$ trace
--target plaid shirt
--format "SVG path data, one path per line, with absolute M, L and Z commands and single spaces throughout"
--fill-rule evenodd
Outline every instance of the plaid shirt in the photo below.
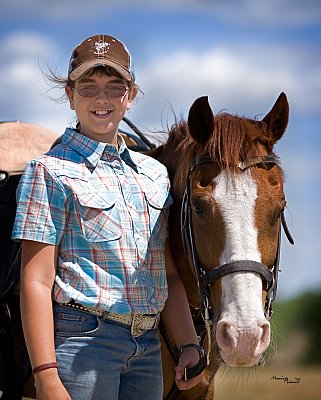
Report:
M 88 138 L 71 129 L 66 129 L 62 142 L 44 155 L 28 163 L 18 189 L 18 206 L 12 238 L 30 240 L 58 246 L 57 271 L 52 298 L 58 303 L 67 302 L 72 299 L 86 306 L 123 314 L 136 313 L 151 314 L 162 310 L 167 296 L 167 286 L 164 253 L 164 245 L 167 235 L 168 207 L 172 202 L 169 192 L 169 183 L 166 168 L 157 161 L 145 155 L 129 150 L 121 140 L 119 151 L 113 145 L 97 142 Z

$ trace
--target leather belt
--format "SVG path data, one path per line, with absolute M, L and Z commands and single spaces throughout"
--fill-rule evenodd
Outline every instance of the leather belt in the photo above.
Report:
M 57 305 L 64 306 L 83 311 L 95 315 L 104 320 L 112 320 L 127 325 L 131 326 L 131 332 L 132 336 L 136 337 L 140 336 L 150 329 L 156 329 L 158 326 L 160 318 L 160 314 L 118 314 L 107 311 L 103 311 L 93 308 L 86 307 L 72 300 L 67 303 L 56 303 Z

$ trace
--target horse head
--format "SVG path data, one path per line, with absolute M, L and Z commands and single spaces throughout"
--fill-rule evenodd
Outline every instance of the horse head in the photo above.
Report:
M 249 366 L 257 364 L 270 343 L 270 304 L 275 296 L 276 288 L 281 219 L 286 204 L 283 186 L 283 176 L 279 161 L 273 150 L 275 144 L 284 134 L 288 121 L 289 107 L 285 93 L 281 93 L 270 112 L 260 121 L 223 113 L 214 116 L 206 97 L 198 98 L 190 109 L 187 123 L 182 122 L 171 129 L 168 142 L 163 146 L 159 159 L 168 167 L 172 182 L 172 191 L 175 202 L 170 214 L 170 239 L 174 258 L 183 280 L 190 304 L 194 308 L 202 308 L 204 301 L 209 301 L 208 308 L 212 311 L 216 335 L 217 353 L 225 363 L 231 366 Z M 183 240 L 179 239 L 182 228 Z M 179 212 L 183 202 L 183 212 Z

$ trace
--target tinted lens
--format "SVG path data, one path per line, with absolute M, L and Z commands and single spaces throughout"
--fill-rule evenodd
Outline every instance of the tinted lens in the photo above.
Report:
M 111 97 L 112 98 L 124 96 L 127 90 L 128 89 L 124 86 L 108 86 L 110 87 L 106 87 L 106 88 L 104 91 L 107 97 Z
M 94 97 L 98 95 L 100 91 L 100 90 L 98 87 L 94 86 L 81 86 L 77 89 L 79 94 L 80 95 L 86 97 Z
M 108 86 L 103 90 L 106 96 L 110 98 L 114 98 L 124 96 L 128 88 L 124 86 Z M 79 94 L 80 95 L 86 97 L 93 97 L 97 96 L 100 92 L 100 89 L 96 86 L 81 86 L 77 89 Z

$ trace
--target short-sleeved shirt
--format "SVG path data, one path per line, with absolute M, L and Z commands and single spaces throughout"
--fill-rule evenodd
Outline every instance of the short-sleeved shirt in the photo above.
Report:
M 63 136 L 62 143 L 56 146 L 44 155 L 28 163 L 17 191 L 18 205 L 12 237 L 16 239 L 24 239 L 58 246 L 57 270 L 53 292 L 53 300 L 59 303 L 64 303 L 73 299 L 85 306 L 122 314 L 138 313 L 152 314 L 162 310 L 167 297 L 167 284 L 165 266 L 164 245 L 167 235 L 168 206 L 173 202 L 169 192 L 169 181 L 166 168 L 156 160 L 146 155 L 129 150 L 123 141 L 119 140 L 119 150 L 114 145 L 97 142 L 68 127 Z

